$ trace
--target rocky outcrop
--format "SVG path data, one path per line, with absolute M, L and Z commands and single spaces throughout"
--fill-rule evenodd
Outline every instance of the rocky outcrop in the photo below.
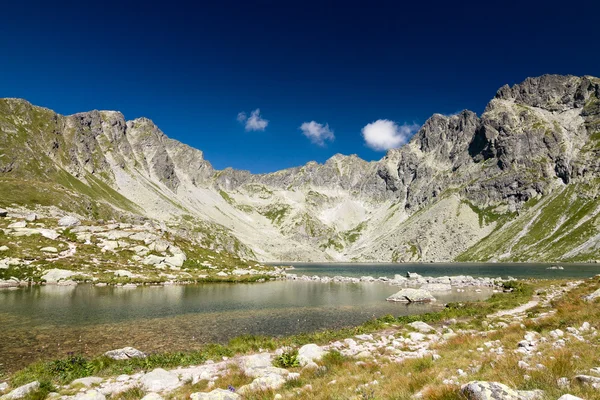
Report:
M 599 216 L 600 140 L 600 78 L 546 75 L 501 88 L 480 117 L 468 110 L 449 116 L 437 114 L 428 119 L 406 146 L 390 150 L 381 161 L 368 162 L 356 156 L 335 155 L 322 164 L 310 161 L 306 165 L 266 174 L 254 174 L 229 168 L 216 172 L 200 151 L 169 138 L 146 117 L 127 122 L 121 113 L 110 111 L 93 111 L 65 117 L 18 99 L 0 99 L 0 143 L 8 150 L 0 160 L 0 175 L 17 181 L 53 182 L 51 203 L 69 212 L 76 207 L 78 212 L 91 215 L 101 212 L 155 220 L 178 227 L 176 233 L 208 248 L 266 261 L 454 261 L 576 261 L 596 259 L 600 247 Z M 547 218 L 559 206 L 561 218 Z M 19 190 L 38 191 L 35 186 L 22 185 Z M 177 268 L 182 260 L 172 260 Z

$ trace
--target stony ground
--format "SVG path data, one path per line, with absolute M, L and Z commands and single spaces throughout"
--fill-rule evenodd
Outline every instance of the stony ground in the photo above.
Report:
M 39 214 L 26 209 L 16 209 L 1 210 L 0 225 L 0 287 L 14 287 L 42 282 L 63 285 L 73 285 L 79 282 L 122 285 L 183 283 L 202 281 L 253 281 L 281 276 L 283 270 L 263 265 L 254 261 L 237 257 L 225 251 L 208 249 L 174 234 L 173 230 L 162 224 L 147 222 L 138 224 L 83 220 L 70 215 L 48 213 Z
M 227 399 L 266 399 L 293 398 L 316 399 L 557 399 L 600 399 L 600 317 L 600 279 L 596 277 L 588 280 L 555 284 L 540 284 L 533 299 L 522 306 L 474 320 L 469 318 L 452 319 L 430 324 L 419 320 L 406 325 L 394 323 L 374 333 L 354 336 L 320 345 L 308 344 L 298 348 L 285 348 L 208 361 L 200 365 L 170 369 L 156 368 L 120 376 L 87 377 L 53 388 L 47 398 L 78 399 Z M 18 388 L 0 386 L 7 394 L 1 400 L 25 398 L 39 392 L 39 383 L 34 381 Z M 115 358 L 144 357 L 143 353 L 126 347 L 106 355 Z

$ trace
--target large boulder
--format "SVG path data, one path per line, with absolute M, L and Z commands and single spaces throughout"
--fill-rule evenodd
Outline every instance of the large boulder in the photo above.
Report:
M 416 321 L 409 324 L 408 325 L 414 329 L 421 333 L 425 333 L 436 332 L 436 330 L 431 326 L 424 322 L 420 321 Z
M 388 301 L 409 303 L 416 302 L 432 302 L 437 301 L 430 292 L 425 290 L 419 289 L 406 288 L 399 291 L 386 299 Z
M 24 398 L 30 394 L 30 393 L 34 392 L 39 389 L 40 385 L 39 381 L 35 381 L 28 384 L 19 387 L 15 389 L 7 394 L 0 397 L 0 400 L 12 400 Z
M 585 296 L 584 299 L 586 301 L 590 302 L 595 300 L 598 298 L 600 298 L 600 289 L 597 290 L 589 295 Z
M 72 216 L 65 216 L 58 220 L 58 225 L 64 227 L 72 227 L 80 225 L 81 221 L 77 218 Z
M 57 283 L 62 280 L 65 280 L 76 274 L 75 272 L 67 270 L 57 269 L 51 269 L 47 271 L 40 277 L 48 283 L 52 284 L 53 283 Z
M 125 347 L 125 348 L 108 351 L 103 354 L 111 359 L 118 360 L 125 360 L 133 358 L 145 358 L 146 354 L 132 347 Z
M 512 389 L 505 385 L 497 382 L 473 381 L 466 384 L 461 387 L 461 393 L 469 400 L 535 400 L 543 398 L 543 392 L 538 390 L 530 391 L 520 391 Z
M 252 383 L 243 386 L 239 389 L 239 393 L 243 395 L 250 392 L 264 391 L 269 390 L 274 390 L 279 388 L 284 385 L 286 381 L 285 377 L 279 374 L 271 373 L 254 379 Z
M 304 366 L 312 362 L 321 360 L 321 358 L 327 353 L 322 348 L 315 344 L 308 344 L 301 347 L 298 352 L 298 361 L 301 366 Z
M 142 388 L 146 391 L 156 392 L 160 392 L 171 391 L 179 387 L 182 383 L 179 379 L 178 375 L 160 368 L 158 368 L 144 375 L 140 380 Z
M 216 389 L 207 393 L 199 392 L 191 394 L 190 397 L 191 400 L 236 400 L 241 399 L 240 395 L 228 390 L 222 389 Z

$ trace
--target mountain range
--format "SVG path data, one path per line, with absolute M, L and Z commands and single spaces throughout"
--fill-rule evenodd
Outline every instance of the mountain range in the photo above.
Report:
M 28 206 L 75 214 L 90 219 L 112 219 L 126 221 L 154 221 L 200 246 L 266 262 L 293 261 L 435 262 L 452 261 L 592 261 L 600 258 L 600 78 L 546 75 L 500 88 L 481 116 L 466 110 L 454 115 L 433 114 L 406 145 L 389 151 L 380 161 L 368 162 L 356 156 L 335 155 L 323 164 L 309 161 L 306 165 L 266 174 L 231 169 L 215 170 L 200 151 L 168 137 L 146 117 L 128 121 L 116 111 L 93 111 L 64 116 L 21 99 L 0 98 L 0 207 Z

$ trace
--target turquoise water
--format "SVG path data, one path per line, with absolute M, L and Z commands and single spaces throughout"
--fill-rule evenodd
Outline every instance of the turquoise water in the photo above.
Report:
M 499 277 L 506 278 L 510 276 L 517 278 L 540 278 L 544 279 L 555 278 L 585 278 L 600 274 L 600 264 L 584 263 L 579 264 L 559 263 L 468 263 L 408 263 L 396 264 L 374 263 L 284 263 L 292 266 L 296 269 L 288 272 L 300 275 L 336 276 L 335 275 L 358 277 L 366 275 L 376 277 L 384 276 L 392 278 L 396 274 L 405 275 L 408 271 L 418 273 L 424 276 L 430 276 L 434 277 L 454 275 L 469 275 L 477 277 Z M 551 265 L 558 265 L 563 266 L 564 270 L 547 270 Z
M 439 294 L 439 304 L 401 304 L 384 301 L 388 296 L 396 292 L 399 288 L 377 283 L 354 284 L 277 281 L 256 284 L 209 284 L 159 287 L 140 287 L 131 289 L 82 285 L 69 287 L 59 286 L 37 286 L 12 290 L 0 290 L 0 323 L 2 334 L 0 344 L 0 368 L 12 370 L 39 359 L 52 359 L 71 353 L 95 355 L 111 349 L 132 346 L 146 352 L 191 350 L 210 342 L 225 342 L 234 337 L 246 334 L 278 336 L 357 325 L 375 317 L 391 314 L 396 316 L 422 313 L 438 310 L 444 302 L 483 299 L 490 295 L 490 291 Z

